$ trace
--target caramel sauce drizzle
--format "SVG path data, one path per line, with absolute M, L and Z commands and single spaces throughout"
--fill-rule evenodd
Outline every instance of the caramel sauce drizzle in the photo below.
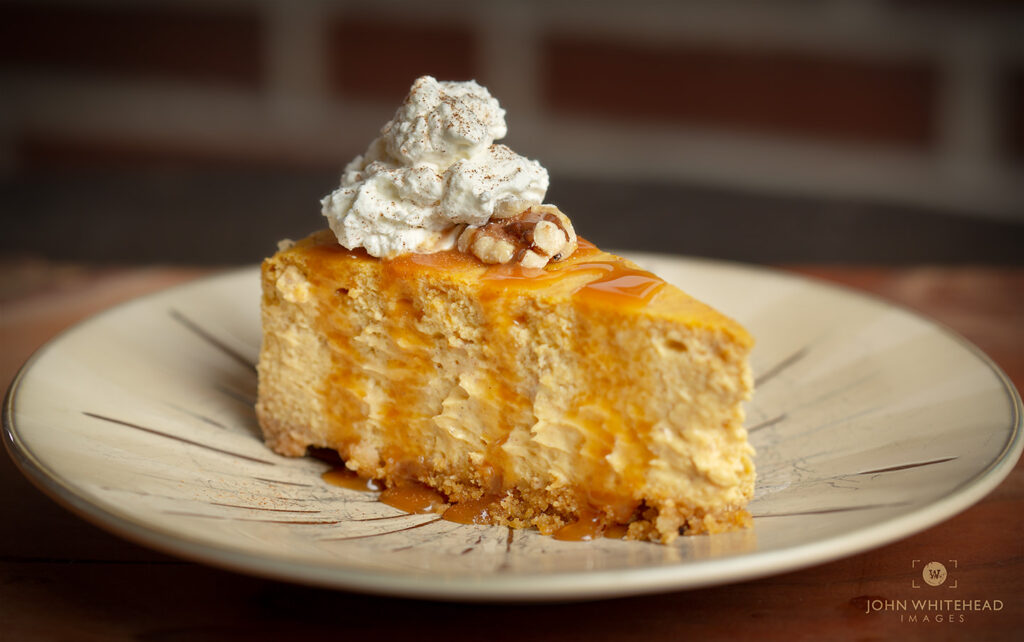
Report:
M 440 513 L 443 520 L 455 523 L 471 525 L 485 525 L 493 523 L 492 516 L 500 507 L 501 495 L 485 494 L 482 498 L 455 503 L 451 503 L 439 492 L 421 483 L 410 480 L 382 491 L 378 497 L 380 502 L 411 514 Z M 606 538 L 623 539 L 629 529 L 625 524 L 615 523 L 608 524 L 604 514 L 592 508 L 582 510 L 577 520 L 558 529 L 552 533 L 552 538 L 564 541 L 590 541 L 602 536 Z M 384 481 L 359 477 L 355 472 L 342 466 L 333 468 L 323 473 L 321 477 L 327 484 L 357 491 L 381 491 L 384 487 Z
M 408 254 L 384 261 L 388 268 L 397 276 L 416 272 L 418 268 L 425 268 L 441 270 L 470 269 L 482 265 L 476 257 L 454 250 L 447 250 L 439 252 L 426 254 Z
M 555 262 L 546 268 L 528 268 L 517 264 L 483 265 L 476 258 L 455 250 L 447 250 L 429 254 L 408 254 L 384 261 L 386 280 L 392 283 L 416 276 L 416 272 L 423 268 L 442 270 L 467 270 L 483 266 L 487 269 L 481 277 L 486 289 L 498 287 L 511 287 L 527 289 L 540 289 L 566 277 L 592 273 L 597 277 L 583 285 L 574 292 L 582 297 L 614 304 L 645 305 L 666 285 L 663 280 L 650 272 L 633 268 L 618 260 L 586 261 L 565 266 Z M 344 253 L 358 259 L 367 256 L 363 250 L 350 250 L 336 246 L 316 246 L 317 253 L 325 255 L 316 263 L 321 264 L 331 256 Z M 601 252 L 596 246 L 583 238 L 579 238 L 577 252 L 572 256 L 581 259 Z
M 605 528 L 604 537 L 611 539 L 624 539 L 628 531 L 628 527 L 624 524 L 612 524 Z
M 507 287 L 513 287 L 523 289 L 539 289 L 547 286 L 561 278 L 559 273 L 540 268 L 529 268 L 518 264 L 510 263 L 491 266 L 481 278 L 487 290 L 492 290 L 487 294 L 497 294 L 492 291 Z
M 324 481 L 332 485 L 353 490 L 364 491 L 380 491 L 384 486 L 382 481 L 373 479 L 369 479 L 358 476 L 355 472 L 343 467 L 336 467 L 325 472 L 320 476 Z
M 582 263 L 574 266 L 566 272 L 599 270 L 603 273 L 600 277 L 584 285 L 577 293 L 585 298 L 615 305 L 624 304 L 638 306 L 647 305 L 665 285 L 665 281 L 649 272 L 629 267 L 617 261 L 602 261 L 591 263 Z
M 383 503 L 408 513 L 418 514 L 433 513 L 442 513 L 447 509 L 448 503 L 444 496 L 430 487 L 420 483 L 411 481 L 383 490 L 378 499 Z
M 494 522 L 491 517 L 499 505 L 502 498 L 492 495 L 485 495 L 479 499 L 466 501 L 453 504 L 442 514 L 444 520 L 462 524 L 490 524 Z
M 581 237 L 572 262 L 550 264 L 547 268 L 527 268 L 517 265 L 484 265 L 475 258 L 454 250 L 430 254 L 410 254 L 384 262 L 381 284 L 391 307 L 386 313 L 386 332 L 392 345 L 394 374 L 386 383 L 389 403 L 382 418 L 394 440 L 405 443 L 414 418 L 406 416 L 418 389 L 417 381 L 433 367 L 429 357 L 435 339 L 421 334 L 416 326 L 417 312 L 409 297 L 423 269 L 444 270 L 482 270 L 483 296 L 514 296 L 515 290 L 541 289 L 568 277 L 583 281 L 570 295 L 586 302 L 618 307 L 641 307 L 650 303 L 665 286 L 663 279 L 620 261 L 587 257 L 602 254 L 596 247 Z M 486 457 L 498 468 L 485 478 L 485 494 L 482 498 L 452 504 L 443 494 L 410 478 L 386 489 L 383 481 L 362 478 L 340 465 L 322 474 L 325 483 L 357 491 L 380 491 L 379 501 L 408 513 L 440 513 L 446 521 L 464 524 L 491 524 L 505 490 L 515 482 L 501 479 L 502 445 L 514 423 L 509 417 L 501 420 L 502 437 L 493 440 Z M 351 339 L 356 333 L 345 325 L 342 309 L 347 290 L 340 287 L 335 293 L 338 301 L 323 307 L 321 323 L 335 354 L 335 364 L 325 392 L 325 405 L 334 425 L 351 425 L 339 439 L 342 455 L 359 441 L 360 406 L 368 384 L 359 366 L 360 355 Z M 589 541 L 602 536 L 622 538 L 628 529 L 618 521 L 629 521 L 633 506 L 614 507 L 611 518 L 591 507 L 581 511 L 578 520 L 553 532 L 554 539 L 570 541 Z M 330 266 L 340 255 L 363 261 L 368 257 L 363 250 L 350 251 L 335 244 L 316 247 L 309 260 L 310 273 L 324 275 L 323 284 L 333 284 Z M 505 397 L 507 407 L 517 407 L 521 394 L 505 386 L 498 386 L 498 392 Z M 503 380 L 504 360 L 516 358 L 511 353 L 494 360 L 495 381 Z M 507 318 L 491 318 L 492 322 L 506 325 L 519 322 L 513 313 Z M 499 341 L 493 348 L 499 353 L 507 347 Z M 595 505 L 606 505 L 599 497 Z
M 605 519 L 603 514 L 589 508 L 581 511 L 577 520 L 560 528 L 551 534 L 554 539 L 566 541 L 590 541 L 601 536 L 605 529 Z
M 596 277 L 576 289 L 573 294 L 589 301 L 619 306 L 623 305 L 640 307 L 648 304 L 666 284 L 664 280 L 649 272 L 631 267 L 619 260 L 598 260 L 580 262 L 563 267 L 556 263 L 544 268 L 529 268 L 516 264 L 490 266 L 481 278 L 485 286 L 485 293 L 494 295 L 493 289 L 513 288 L 534 290 L 546 287 L 562 279 L 582 275 L 592 275 Z M 596 246 L 580 238 L 576 255 L 579 259 L 599 252 Z

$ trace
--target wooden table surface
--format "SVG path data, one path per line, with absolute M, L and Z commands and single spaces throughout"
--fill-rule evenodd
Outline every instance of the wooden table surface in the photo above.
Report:
M 734 585 L 623 599 L 551 605 L 451 604 L 360 595 L 294 585 L 231 573 L 172 558 L 123 541 L 71 515 L 40 493 L 17 471 L 8 457 L 0 457 L 0 640 L 238 640 L 311 639 L 486 640 L 662 640 L 707 639 L 818 640 L 929 639 L 1024 639 L 1024 465 L 1019 464 L 998 488 L 972 508 L 928 530 L 876 550 L 812 568 Z M 899 268 L 789 266 L 793 270 L 871 292 L 936 319 L 964 335 L 989 354 L 1021 390 L 1024 379 L 1024 348 L 1020 345 L 1024 318 L 1024 268 L 928 267 Z M 9 258 L 0 264 L 0 381 L 7 385 L 25 359 L 47 339 L 81 318 L 126 299 L 199 276 L 206 270 L 158 267 L 104 268 Z M 874 600 L 911 599 L 912 560 L 957 560 L 958 598 L 1001 603 L 1001 610 L 963 611 L 941 621 L 902 621 L 897 612 L 865 612 Z

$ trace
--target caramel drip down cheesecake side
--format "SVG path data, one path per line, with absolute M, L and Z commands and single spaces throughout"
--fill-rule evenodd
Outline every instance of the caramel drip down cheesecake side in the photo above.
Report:
M 748 525 L 746 505 L 753 493 L 754 471 L 740 404 L 752 394 L 747 357 L 754 341 L 739 324 L 632 264 L 581 241 L 573 255 L 538 269 L 517 264 L 489 265 L 457 249 L 383 259 L 339 246 L 334 235 L 325 230 L 278 252 L 263 263 L 262 339 L 257 412 L 267 443 L 280 454 L 302 456 L 310 446 L 336 450 L 349 470 L 392 487 L 418 482 L 440 491 L 449 502 L 483 504 L 487 522 L 552 532 L 581 520 L 628 525 L 627 538 L 672 542 L 678 534 L 715 533 Z

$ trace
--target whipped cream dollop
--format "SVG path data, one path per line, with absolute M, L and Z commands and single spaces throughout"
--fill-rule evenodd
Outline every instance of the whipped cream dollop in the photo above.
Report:
M 375 257 L 388 258 L 407 253 L 430 253 L 455 248 L 461 234 L 483 227 L 493 220 L 513 217 L 543 203 L 548 185 L 548 173 L 541 165 L 494 141 L 506 136 L 505 112 L 487 90 L 475 82 L 440 82 L 428 75 L 416 80 L 405 100 L 365 153 L 352 160 L 343 171 L 340 187 L 322 200 L 322 211 L 340 244 L 350 249 L 361 247 Z

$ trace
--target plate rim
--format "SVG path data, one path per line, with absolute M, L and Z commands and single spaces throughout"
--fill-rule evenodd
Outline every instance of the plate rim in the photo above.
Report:
M 4 396 L 2 418 L 3 445 L 17 468 L 42 493 L 78 517 L 120 538 L 179 558 L 243 574 L 321 587 L 392 596 L 464 602 L 526 602 L 591 600 L 706 587 L 766 577 L 852 556 L 917 534 L 964 511 L 997 487 L 1011 473 L 1024 448 L 1024 410 L 1019 392 L 999 366 L 978 346 L 942 323 L 893 301 L 847 286 L 769 266 L 671 254 L 622 251 L 630 259 L 697 263 L 794 280 L 898 310 L 938 331 L 968 351 L 992 371 L 1010 401 L 1010 433 L 997 457 L 941 498 L 874 525 L 792 547 L 661 566 L 592 571 L 569 571 L 552 574 L 518 573 L 446 577 L 433 574 L 318 566 L 299 560 L 261 555 L 191 538 L 134 518 L 128 513 L 98 505 L 75 491 L 73 482 L 42 462 L 19 436 L 14 418 L 20 385 L 38 360 L 67 337 L 129 306 L 144 305 L 147 300 L 221 280 L 235 279 L 248 272 L 259 273 L 258 264 L 222 270 L 123 301 L 90 315 L 65 328 L 39 347 L 18 370 Z

